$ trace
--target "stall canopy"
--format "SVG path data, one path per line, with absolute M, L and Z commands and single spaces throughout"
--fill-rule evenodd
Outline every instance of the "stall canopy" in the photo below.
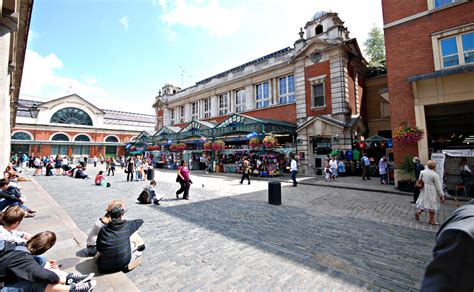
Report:
M 372 136 L 364 140 L 364 142 L 383 142 L 388 140 L 390 140 L 381 136 L 375 135 L 376 136 Z
M 240 114 L 235 113 L 216 126 L 213 131 L 214 137 L 218 138 L 228 136 L 230 135 L 243 134 L 245 135 L 250 133 L 255 132 L 261 135 L 268 134 L 295 134 L 296 126 L 295 124 L 288 123 L 286 122 L 268 119 L 264 119 L 256 118 Z
M 141 142 L 150 143 L 152 142 L 152 138 L 154 135 L 155 134 L 149 131 L 144 130 L 136 137 L 135 141 L 137 142 Z
M 162 144 L 166 143 L 170 140 L 175 141 L 178 137 L 178 133 L 181 129 L 181 128 L 174 126 L 163 126 L 160 130 L 154 134 L 152 140 L 154 144 Z
M 178 135 L 181 142 L 188 143 L 196 143 L 200 141 L 203 142 L 202 138 L 206 139 L 212 136 L 212 131 L 216 124 L 210 122 L 197 120 L 193 120 L 180 131 L 179 131 Z

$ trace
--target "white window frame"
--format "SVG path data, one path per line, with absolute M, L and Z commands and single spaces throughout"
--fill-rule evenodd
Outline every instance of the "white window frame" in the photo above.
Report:
M 227 115 L 229 112 L 229 95 L 226 93 L 224 93 L 219 95 L 217 100 L 218 102 L 219 116 Z
M 294 75 L 292 74 L 290 75 L 278 78 L 278 100 L 279 104 L 285 104 L 295 102 L 295 84 Z M 293 80 L 293 90 L 292 92 L 288 91 L 290 90 L 289 82 L 288 81 L 291 76 Z M 283 83 L 284 88 L 282 88 L 282 80 L 284 80 L 284 85 Z
M 381 107 L 381 111 L 380 118 L 390 118 L 391 114 L 390 109 L 390 104 L 387 102 L 383 100 L 381 100 L 380 107 Z
M 454 68 L 457 66 L 461 66 L 466 64 L 464 60 L 463 51 L 462 41 L 461 36 L 465 34 L 474 33 L 474 24 L 470 24 L 458 27 L 448 30 L 435 33 L 431 35 L 432 43 L 433 54 L 435 70 L 441 70 L 447 68 Z M 456 43 L 458 51 L 458 56 L 459 64 L 447 67 L 444 67 L 444 65 L 441 47 L 441 41 L 445 39 L 451 38 L 452 37 L 456 37 Z
M 202 100 L 202 118 L 210 118 L 211 116 L 211 99 L 209 98 L 207 98 Z
M 179 118 L 178 116 L 179 123 L 184 123 L 185 119 L 185 108 L 183 104 L 182 106 L 178 106 L 178 108 Z
M 174 108 L 169 110 L 170 112 L 170 124 L 173 125 L 174 125 L 176 121 L 175 120 L 175 110 Z
M 235 90 L 235 111 L 238 112 L 242 112 L 246 110 L 246 100 L 245 89 Z
M 325 108 L 326 106 L 326 97 L 325 86 L 326 75 L 322 75 L 324 76 L 320 76 L 309 79 L 311 87 L 311 107 L 312 109 L 316 109 Z M 321 84 L 323 88 L 323 105 L 317 105 L 316 107 L 315 100 L 315 96 L 314 87 L 315 85 L 319 85 Z
M 271 93 L 270 95 L 271 89 L 269 80 L 255 85 L 255 101 L 256 107 L 257 109 L 269 107 L 271 104 Z M 268 89 L 267 94 L 267 96 L 264 95 L 265 91 L 264 93 L 265 84 L 267 84 Z M 261 87 L 261 99 L 257 99 L 259 98 L 259 90 Z
M 192 120 L 196 120 L 199 119 L 199 102 L 197 101 L 191 103 L 191 118 Z

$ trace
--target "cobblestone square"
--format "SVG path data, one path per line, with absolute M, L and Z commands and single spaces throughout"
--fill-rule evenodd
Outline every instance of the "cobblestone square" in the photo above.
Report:
M 164 196 L 161 206 L 136 204 L 136 199 L 141 190 L 148 182 L 127 182 L 122 169 L 108 179 L 113 185 L 109 188 L 97 187 L 92 180 L 82 180 L 65 177 L 35 177 L 43 187 L 65 210 L 86 234 L 96 219 L 103 214 L 106 204 L 114 198 L 126 201 L 128 218 L 143 218 L 145 223 L 139 232 L 146 242 L 142 265 L 126 275 L 143 291 L 159 290 L 236 289 L 261 290 L 331 290 L 335 291 L 394 290 L 402 291 L 419 289 L 424 270 L 431 257 L 436 228 L 427 224 L 425 216 L 420 223 L 414 220 L 414 206 L 408 196 L 305 185 L 294 188 L 288 183 L 282 183 L 282 206 L 268 205 L 267 181 L 254 180 L 251 185 L 240 185 L 238 179 L 207 174 L 192 175 L 193 184 L 190 193 L 191 201 L 177 200 L 174 194 L 178 187 L 175 171 L 155 170 L 155 177 L 158 183 L 158 194 Z M 447 202 L 440 211 L 441 222 L 455 207 L 453 202 Z M 89 174 L 94 175 L 98 169 L 90 168 Z

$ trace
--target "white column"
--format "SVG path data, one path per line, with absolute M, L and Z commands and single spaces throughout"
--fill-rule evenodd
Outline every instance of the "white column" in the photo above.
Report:
M 250 110 L 255 108 L 255 86 L 251 84 L 252 85 L 247 85 L 245 88 L 245 93 L 244 91 L 246 102 L 246 109 L 244 110 Z
M 191 103 L 187 103 L 183 106 L 185 106 L 185 110 L 184 108 L 185 114 L 185 122 L 190 122 L 191 120 Z
M 10 110 L 10 93 L 9 89 L 10 85 L 10 77 L 8 71 L 9 66 L 10 44 L 11 33 L 7 27 L 0 25 L 0 126 L 1 124 L 0 131 L 0 169 L 5 169 L 8 164 L 11 150 L 11 128 L 10 117 L 11 119 Z
M 210 100 L 211 100 L 211 117 L 216 117 L 218 114 L 218 100 L 217 96 L 212 96 Z

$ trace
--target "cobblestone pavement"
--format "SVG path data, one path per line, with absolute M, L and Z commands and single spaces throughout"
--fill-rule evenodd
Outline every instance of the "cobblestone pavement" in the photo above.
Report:
M 82 180 L 65 177 L 36 177 L 36 179 L 66 211 L 83 231 L 88 232 L 96 218 L 102 215 L 107 202 L 113 199 L 124 199 L 128 209 L 127 218 L 143 218 L 145 223 L 140 232 L 147 244 L 142 265 L 126 275 L 143 291 L 178 289 L 188 290 L 205 289 L 287 290 L 291 289 L 333 291 L 395 290 L 402 291 L 419 289 L 424 269 L 431 258 L 436 228 L 427 224 L 427 219 L 424 214 L 421 222 L 414 221 L 414 205 L 409 203 L 412 198 L 407 196 L 303 185 L 294 188 L 287 183 L 282 183 L 283 204 L 279 206 L 268 205 L 267 181 L 252 181 L 251 185 L 240 185 L 235 178 L 201 174 L 192 176 L 191 201 L 177 200 L 174 193 L 178 187 L 175 172 L 156 170 L 155 177 L 158 182 L 158 193 L 164 196 L 161 206 L 136 204 L 136 198 L 147 182 L 126 182 L 124 172 L 119 169 L 114 177 L 109 177 L 112 186 L 108 188 L 93 186 L 93 180 Z M 442 206 L 439 218 L 441 223 L 455 207 L 453 201 Z M 99 168 L 91 168 L 88 173 L 95 174 Z

